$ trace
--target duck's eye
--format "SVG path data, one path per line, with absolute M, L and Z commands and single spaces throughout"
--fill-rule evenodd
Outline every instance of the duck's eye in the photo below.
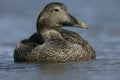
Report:
M 56 12 L 59 12 L 59 9 L 55 9 Z

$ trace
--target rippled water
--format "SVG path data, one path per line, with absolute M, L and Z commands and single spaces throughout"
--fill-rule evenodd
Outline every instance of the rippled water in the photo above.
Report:
M 1 0 L 0 3 L 0 80 L 53 80 L 120 80 L 120 27 L 120 0 L 76 0 L 78 1 L 72 0 L 67 1 L 63 0 L 50 0 L 52 1 L 44 0 L 32 0 L 34 1 L 26 0 Z M 63 2 L 68 6 L 70 13 L 79 19 L 80 19 L 86 23 L 90 26 L 89 30 L 80 29 L 76 28 L 65 28 L 74 31 L 81 35 L 92 44 L 95 49 L 97 56 L 96 60 L 84 62 L 59 63 L 51 64 L 29 63 L 15 63 L 13 60 L 13 54 L 15 46 L 17 45 L 20 40 L 27 38 L 33 33 L 36 31 L 36 20 L 39 13 L 46 4 L 53 1 L 59 1 Z

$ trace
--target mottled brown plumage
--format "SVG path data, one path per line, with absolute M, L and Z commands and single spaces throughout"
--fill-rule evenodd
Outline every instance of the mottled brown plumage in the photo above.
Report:
M 63 3 L 55 2 L 48 4 L 43 10 L 38 17 L 37 22 L 37 32 L 35 33 L 29 38 L 20 42 L 17 46 L 14 52 L 14 60 L 18 62 L 40 62 L 44 63 L 49 62 L 49 63 L 58 62 L 63 62 L 76 61 L 80 61 L 91 60 L 95 58 L 96 57 L 95 52 L 90 43 L 85 40 L 79 35 L 74 32 L 62 29 L 61 28 L 61 27 L 66 26 L 71 26 L 84 28 L 88 28 L 85 24 L 80 21 L 76 19 L 68 13 L 67 8 Z

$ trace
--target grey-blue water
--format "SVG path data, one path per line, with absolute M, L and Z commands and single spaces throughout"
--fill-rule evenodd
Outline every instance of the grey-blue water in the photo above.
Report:
M 0 80 L 120 80 L 120 0 L 0 0 Z M 93 46 L 96 52 L 97 56 L 95 60 L 82 62 L 60 63 L 51 64 L 29 63 L 15 63 L 13 59 L 13 53 L 16 45 L 23 39 L 27 38 L 31 35 L 36 31 L 36 20 L 38 15 L 44 6 L 48 3 L 54 1 L 58 1 L 63 2 L 68 6 L 69 10 L 70 13 L 74 16 L 88 24 L 90 28 L 89 30 L 74 28 L 65 28 L 74 31 L 81 35 L 84 38 L 90 42 Z

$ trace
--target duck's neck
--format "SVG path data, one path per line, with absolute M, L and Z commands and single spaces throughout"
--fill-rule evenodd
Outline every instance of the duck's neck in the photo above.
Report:
M 63 39 L 62 35 L 59 33 L 59 31 L 52 29 L 45 29 L 41 31 L 40 30 L 39 35 L 40 33 L 44 41 L 45 40 L 58 39 Z
M 40 21 L 38 19 L 37 24 L 37 29 L 38 35 L 39 33 L 44 41 L 46 40 L 55 39 L 57 38 L 58 39 L 63 39 L 62 35 L 59 33 L 59 31 L 60 25 L 59 25 L 53 22 L 55 21 L 52 21 L 52 22 L 47 19 L 44 19 Z

